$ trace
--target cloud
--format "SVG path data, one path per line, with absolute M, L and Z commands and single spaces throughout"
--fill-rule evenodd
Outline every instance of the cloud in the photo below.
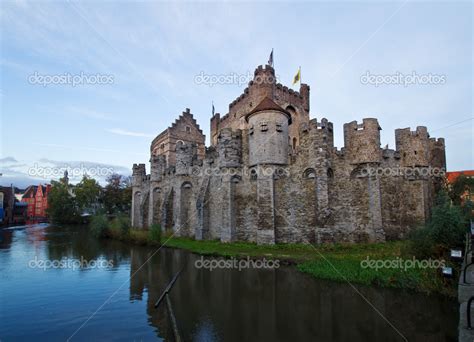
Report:
M 54 160 L 43 158 L 37 160 L 28 162 L 24 161 L 15 165 L 2 166 L 0 180 L 0 185 L 5 186 L 12 184 L 19 187 L 49 183 L 53 180 L 59 180 L 67 169 L 70 182 L 74 184 L 80 181 L 85 174 L 95 179 L 101 184 L 105 184 L 107 179 L 110 175 L 115 173 L 127 176 L 131 174 L 130 169 L 126 167 L 103 163 L 99 163 L 87 161 L 76 161 Z M 6 159 L 18 161 L 12 157 L 5 158 Z
M 16 163 L 18 162 L 15 158 L 11 157 L 0 158 L 0 163 Z
M 143 133 L 141 132 L 136 132 L 125 130 L 118 128 L 113 128 L 111 129 L 106 129 L 106 131 L 107 131 L 114 134 L 127 136 L 140 137 L 152 138 L 156 136 L 155 135 Z
M 111 121 L 116 120 L 116 119 L 112 114 L 108 113 L 100 112 L 98 111 L 85 108 L 73 107 L 68 107 L 67 109 L 71 112 L 78 115 L 86 117 L 95 119 Z

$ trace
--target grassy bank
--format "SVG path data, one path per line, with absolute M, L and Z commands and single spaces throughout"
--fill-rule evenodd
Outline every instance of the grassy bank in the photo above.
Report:
M 180 248 L 204 255 L 242 258 L 246 257 L 257 258 L 277 259 L 295 264 L 299 271 L 307 273 L 316 278 L 367 285 L 408 289 L 426 293 L 440 294 L 452 297 L 456 296 L 456 280 L 445 280 L 440 274 L 440 269 L 413 267 L 398 267 L 401 259 L 409 262 L 406 266 L 413 264 L 413 256 L 408 253 L 408 241 L 395 241 L 371 244 L 336 244 L 315 246 L 298 244 L 279 244 L 272 246 L 261 246 L 251 243 L 228 243 L 224 244 L 217 241 L 198 241 L 186 238 L 173 238 L 163 239 L 163 243 L 168 247 Z M 363 266 L 367 264 L 367 260 L 380 260 L 379 264 L 387 260 L 391 261 L 390 267 L 372 268 Z
M 110 238 L 136 244 L 158 246 L 162 243 L 167 247 L 184 249 L 201 255 L 243 258 L 255 258 L 278 259 L 282 263 L 292 264 L 300 271 L 308 274 L 316 278 L 358 284 L 407 289 L 427 293 L 441 294 L 452 297 L 456 296 L 456 280 L 447 280 L 441 277 L 439 268 L 433 268 L 413 267 L 413 255 L 409 253 L 408 241 L 394 241 L 382 243 L 366 244 L 338 244 L 316 245 L 292 244 L 260 245 L 245 242 L 227 243 L 222 243 L 218 241 L 198 241 L 188 238 L 162 236 L 160 227 L 156 224 L 148 229 L 130 229 L 127 219 L 118 217 L 110 221 L 98 215 L 91 223 L 91 230 L 96 236 Z M 369 260 L 379 263 L 378 267 L 365 267 Z M 380 264 L 391 260 L 389 267 Z M 410 264 L 401 264 L 401 260 Z

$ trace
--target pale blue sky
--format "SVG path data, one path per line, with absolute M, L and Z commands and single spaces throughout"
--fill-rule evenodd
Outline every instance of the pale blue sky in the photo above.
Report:
M 282 83 L 289 85 L 299 65 L 302 69 L 302 81 L 311 85 L 311 117 L 319 119 L 326 117 L 335 124 L 335 145 L 343 147 L 342 124 L 365 117 L 377 117 L 382 128 L 382 144 L 394 148 L 394 132 L 396 128 L 427 126 L 432 137 L 446 137 L 448 170 L 473 169 L 473 87 L 472 58 L 473 6 L 471 2 L 312 2 L 242 3 L 125 1 L 113 2 L 4 1 L 1 5 L 1 121 L 0 180 L 3 184 L 23 175 L 35 163 L 47 159 L 50 164 L 89 162 L 115 166 L 118 172 L 126 172 L 134 162 L 148 163 L 150 140 L 169 125 L 186 107 L 190 108 L 208 138 L 212 99 L 218 112 L 226 113 L 230 102 L 241 93 L 245 85 L 201 85 L 193 81 L 199 73 L 220 75 L 253 73 L 255 67 L 266 62 L 273 47 L 276 72 Z M 410 74 L 414 71 L 419 75 L 444 75 L 447 82 L 436 85 L 363 85 L 360 78 L 368 71 L 373 75 Z M 113 84 L 91 85 L 50 85 L 46 87 L 28 82 L 29 76 L 36 72 L 43 75 L 71 74 L 113 75 Z

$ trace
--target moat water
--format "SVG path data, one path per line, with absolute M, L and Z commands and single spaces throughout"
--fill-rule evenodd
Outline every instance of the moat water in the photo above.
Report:
M 227 269 L 209 271 L 195 267 L 195 261 L 201 257 L 184 251 L 164 248 L 155 254 L 156 248 L 129 245 L 115 241 L 99 241 L 90 237 L 85 227 L 57 227 L 44 225 L 0 229 L 0 341 L 141 341 L 174 340 L 165 305 L 156 310 L 153 305 L 174 274 L 184 265 L 183 271 L 171 292 L 171 300 L 180 333 L 184 341 L 401 341 L 457 341 L 457 301 L 435 296 L 427 296 L 404 291 L 371 287 L 352 287 L 348 284 L 317 280 L 299 272 L 292 266 L 282 266 L 277 270 L 248 269 L 242 271 Z M 62 260 L 62 264 L 41 264 L 42 260 Z M 86 268 L 77 268 L 80 260 L 91 262 Z

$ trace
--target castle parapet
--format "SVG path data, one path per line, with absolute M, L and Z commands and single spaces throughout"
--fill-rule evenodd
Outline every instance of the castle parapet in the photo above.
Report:
M 307 123 L 301 123 L 299 129 L 300 138 L 302 139 L 302 144 L 308 144 L 307 140 L 309 139 L 312 146 L 316 148 L 327 148 L 332 149 L 334 145 L 333 130 L 333 123 L 328 121 L 325 117 L 319 123 L 316 118 L 311 120 Z
M 350 163 L 354 164 L 367 163 L 379 163 L 381 160 L 380 137 L 380 127 L 376 118 L 364 118 L 362 124 L 358 124 L 356 120 L 349 123 L 344 124 L 344 148 Z

